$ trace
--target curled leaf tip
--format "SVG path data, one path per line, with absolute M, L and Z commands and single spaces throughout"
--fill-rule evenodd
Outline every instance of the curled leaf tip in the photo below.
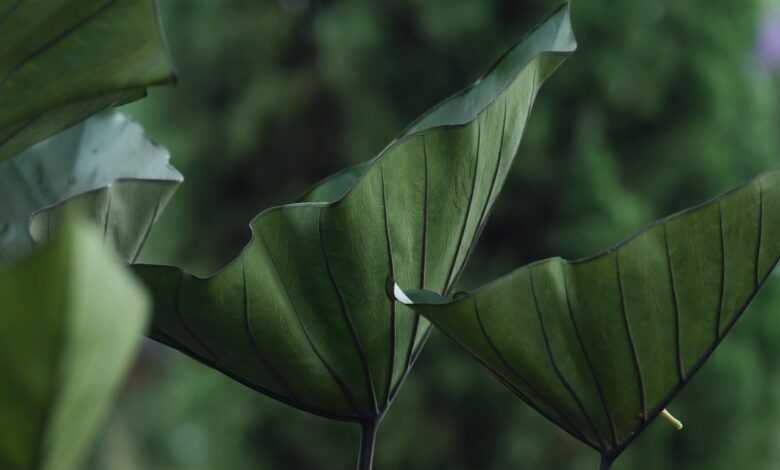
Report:
M 398 285 L 397 283 L 394 283 L 393 288 L 393 295 L 396 301 L 406 305 L 411 305 L 414 303 L 403 291 Z
M 684 427 L 683 423 L 672 415 L 667 409 L 662 409 L 661 416 L 665 419 L 678 431 L 682 431 Z

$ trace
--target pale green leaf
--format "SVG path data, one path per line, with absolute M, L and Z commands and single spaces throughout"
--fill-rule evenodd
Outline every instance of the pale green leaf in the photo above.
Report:
M 117 112 L 111 111 L 96 116 L 70 129 L 34 146 L 12 159 L 0 162 L 0 262 L 8 262 L 29 253 L 37 242 L 45 241 L 66 208 L 77 205 L 101 226 L 105 238 L 130 262 L 136 258 L 158 215 L 182 180 L 182 176 L 170 164 L 167 150 L 148 141 L 141 127 Z
M 53 239 L 51 243 L 14 265 L 0 267 L 0 298 L 3 302 L 0 329 L 0 466 L 5 470 L 79 470 L 119 385 L 139 346 L 146 323 L 148 302 L 141 288 L 112 253 L 101 248 L 100 235 L 91 227 L 68 224 L 68 228 Z

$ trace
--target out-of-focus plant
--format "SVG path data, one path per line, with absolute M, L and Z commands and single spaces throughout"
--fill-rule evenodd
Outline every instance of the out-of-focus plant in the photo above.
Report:
M 0 4 L 0 31 L 2 38 L 0 45 L 0 161 L 9 158 L 32 144 L 66 128 L 105 108 L 136 100 L 144 96 L 148 86 L 173 82 L 174 74 L 165 50 L 157 16 L 157 4 L 152 0 L 105 1 L 59 0 L 36 2 L 6 0 Z
M 250 223 L 252 239 L 234 260 L 206 279 L 173 267 L 139 263 L 133 268 L 153 294 L 152 336 L 260 392 L 313 414 L 362 425 L 358 469 L 372 469 L 376 433 L 427 339 L 431 321 L 463 345 L 519 396 L 555 423 L 602 454 L 602 468 L 607 468 L 688 381 L 734 324 L 778 260 L 776 173 L 764 175 L 748 186 L 651 227 L 613 250 L 581 262 L 547 260 L 522 269 L 472 294 L 452 295 L 507 177 L 540 86 L 575 47 L 568 5 L 564 5 L 505 55 L 486 75 L 419 118 L 377 156 L 326 179 L 293 203 L 264 211 Z M 109 245 L 125 262 L 136 263 L 160 213 L 183 178 L 168 163 L 168 152 L 146 140 L 139 126 L 112 111 L 83 120 L 101 110 L 142 97 L 148 86 L 173 81 L 153 0 L 91 2 L 63 0 L 41 4 L 18 1 L 0 6 L 0 31 L 6 40 L 0 50 L 0 277 L 6 315 L 0 323 L 2 366 L 11 385 L 0 392 L 0 461 L 12 469 L 71 470 L 79 465 L 136 346 L 144 324 L 145 297 L 135 281 L 101 245 Z M 11 424 L 23 415 L 25 423 L 20 433 Z M 98 228 L 83 228 L 83 214 Z
M 148 310 L 148 297 L 139 283 L 130 276 L 115 255 L 100 249 L 100 234 L 92 227 L 72 223 L 44 247 L 13 265 L 0 267 L 0 310 L 0 373 L 4 379 L 0 391 L 0 466 L 10 470 L 76 470 L 81 468 L 110 403 L 131 363 L 145 329 Z
M 149 85 L 172 82 L 173 74 L 164 50 L 154 0 L 96 2 L 77 0 L 44 2 L 0 1 L 0 231 L 0 375 L 0 467 L 11 470 L 73 470 L 81 468 L 108 408 L 139 346 L 147 321 L 149 297 L 116 255 L 102 246 L 109 241 L 127 260 L 135 257 L 157 215 L 182 177 L 168 165 L 168 152 L 146 141 L 139 127 L 115 112 L 96 117 L 52 137 L 98 111 L 142 97 Z M 74 197 L 90 202 L 87 213 L 62 205 Z M 101 220 L 100 228 L 83 219 Z M 48 214 L 31 223 L 44 210 Z

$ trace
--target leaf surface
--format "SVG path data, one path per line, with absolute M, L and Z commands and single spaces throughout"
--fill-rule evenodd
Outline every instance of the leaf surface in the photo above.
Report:
M 0 297 L 3 301 L 0 317 L 0 373 L 3 382 L 0 388 L 0 467 L 9 470 L 75 470 L 80 468 L 109 405 L 140 343 L 147 318 L 148 300 L 137 281 L 133 279 L 113 254 L 100 248 L 100 236 L 92 227 L 68 225 L 68 229 L 54 238 L 51 243 L 14 265 L 0 267 Z
M 734 325 L 780 260 L 780 171 L 762 175 L 746 185 L 700 205 L 657 222 L 612 249 L 584 260 L 546 259 L 521 268 L 477 290 L 451 298 L 428 291 L 395 289 L 397 298 L 402 299 L 469 352 L 513 392 L 561 428 L 600 452 L 609 463 L 618 456 L 694 375 Z
M 510 51 L 482 78 L 425 114 L 375 158 L 324 180 L 296 203 L 268 209 L 251 222 L 252 239 L 240 255 L 221 270 L 202 280 L 171 266 L 136 266 L 136 272 L 148 283 L 155 300 L 152 336 L 223 372 L 250 387 L 304 410 L 332 418 L 353 421 L 378 421 L 393 400 L 427 337 L 430 325 L 391 299 L 387 289 L 391 279 L 443 293 L 450 291 L 480 233 L 512 163 L 536 93 L 544 80 L 576 46 L 570 25 L 568 6 L 564 6 Z
M 31 145 L 72 125 L 101 110 L 141 98 L 148 86 L 173 82 L 175 78 L 166 50 L 158 18 L 156 0 L 52 0 L 42 1 L 20 0 L 1 0 L 0 5 L 0 133 L 0 161 L 12 157 Z
M 117 111 L 103 113 L 34 146 L 12 159 L 0 162 L 0 263 L 11 261 L 29 253 L 37 242 L 45 241 L 56 226 L 66 208 L 78 205 L 102 227 L 104 236 L 129 262 L 136 258 L 156 218 L 183 179 L 170 164 L 167 150 L 148 141 L 141 127 Z

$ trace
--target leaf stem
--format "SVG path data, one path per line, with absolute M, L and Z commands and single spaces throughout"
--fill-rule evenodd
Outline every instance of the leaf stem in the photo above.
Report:
M 370 420 L 362 423 L 362 426 L 360 440 L 360 447 L 358 459 L 357 470 L 371 470 L 373 466 L 373 462 L 376 438 L 378 427 L 378 420 Z
M 613 462 L 613 460 L 605 455 L 602 455 L 601 460 L 600 466 L 600 470 L 610 470 Z
M 672 424 L 673 427 L 678 431 L 682 431 L 684 427 L 682 422 L 676 418 L 665 408 L 661 411 L 661 416 Z

